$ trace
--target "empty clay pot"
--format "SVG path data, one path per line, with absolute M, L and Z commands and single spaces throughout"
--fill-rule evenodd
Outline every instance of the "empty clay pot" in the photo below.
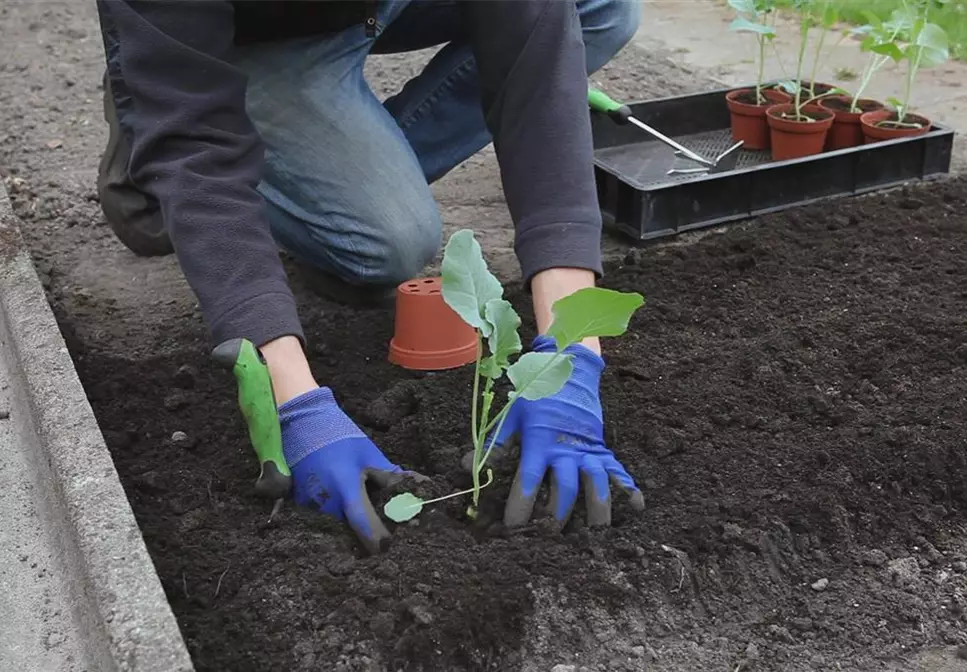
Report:
M 405 368 L 415 370 L 440 370 L 456 368 L 475 361 L 477 352 L 477 332 L 462 320 L 445 302 L 442 295 L 441 277 L 414 279 L 400 284 L 397 289 L 396 303 L 395 332 L 390 344 L 389 361 Z
M 834 119 L 827 135 L 825 150 L 829 151 L 858 146 L 864 144 L 864 136 L 860 121 L 860 117 L 867 112 L 883 109 L 884 105 L 878 101 L 870 99 L 859 99 L 855 104 L 860 108 L 860 112 L 850 112 L 853 105 L 852 98 L 848 96 L 836 95 L 822 99 L 818 104 L 833 113 Z
M 885 108 L 863 114 L 860 119 L 865 144 L 905 137 L 911 137 L 926 134 L 930 129 L 932 124 L 928 119 L 920 115 L 908 113 L 905 118 L 908 123 L 917 123 L 922 125 L 918 128 L 902 127 L 895 127 L 879 125 L 883 122 L 895 121 L 897 117 L 896 111 Z
M 822 153 L 828 131 L 833 121 L 833 113 L 816 105 L 803 106 L 801 113 L 814 121 L 798 121 L 792 118 L 784 118 L 784 115 L 792 113 L 794 109 L 794 104 L 784 104 L 771 107 L 767 112 L 767 120 L 770 128 L 772 156 L 773 160 L 780 161 Z
M 762 89 L 762 95 L 771 102 L 762 105 L 756 104 L 755 88 L 731 91 L 726 96 L 726 101 L 731 117 L 731 128 L 733 140 L 743 142 L 743 149 L 752 150 L 764 150 L 769 148 L 770 144 L 769 130 L 765 115 L 767 110 L 771 105 L 790 102 L 791 97 L 784 92 L 773 89 Z

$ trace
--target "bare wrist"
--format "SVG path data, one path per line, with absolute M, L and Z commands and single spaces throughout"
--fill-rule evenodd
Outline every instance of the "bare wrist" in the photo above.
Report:
M 317 388 L 318 384 L 315 380 L 311 372 L 308 361 L 298 338 L 291 336 L 285 336 L 267 343 L 259 348 L 266 362 L 272 381 L 277 407 L 296 397 Z
M 595 275 L 593 271 L 575 268 L 554 268 L 540 272 L 533 277 L 531 283 L 531 290 L 538 333 L 545 334 L 553 321 L 552 307 L 556 301 L 581 289 L 595 286 Z M 581 343 L 599 355 L 601 352 L 599 338 L 588 338 Z

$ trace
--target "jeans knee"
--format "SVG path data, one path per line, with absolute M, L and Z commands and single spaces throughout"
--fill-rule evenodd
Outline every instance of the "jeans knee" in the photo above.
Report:
M 394 223 L 389 229 L 388 234 L 380 243 L 376 253 L 377 259 L 373 269 L 374 273 L 368 280 L 381 285 L 397 285 L 420 275 L 433 260 L 441 248 L 442 238 L 442 221 L 435 207 L 429 208 L 415 219 L 410 218 Z
M 640 26 L 642 3 L 638 0 L 586 0 L 586 11 L 582 12 L 582 22 L 588 54 L 589 71 L 593 72 L 608 62 L 633 39 Z

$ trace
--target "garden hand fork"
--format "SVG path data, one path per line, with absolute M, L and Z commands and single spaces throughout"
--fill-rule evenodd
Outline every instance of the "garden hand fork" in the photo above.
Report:
M 624 125 L 630 123 L 643 130 L 670 147 L 676 150 L 675 155 L 692 160 L 701 165 L 691 168 L 672 168 L 666 174 L 685 174 L 714 173 L 732 170 L 736 165 L 739 157 L 737 152 L 743 145 L 742 140 L 736 143 L 713 159 L 705 158 L 689 149 L 636 118 L 629 106 L 617 102 L 601 91 L 590 87 L 588 91 L 588 99 L 591 109 L 597 112 L 606 114 L 617 123 Z

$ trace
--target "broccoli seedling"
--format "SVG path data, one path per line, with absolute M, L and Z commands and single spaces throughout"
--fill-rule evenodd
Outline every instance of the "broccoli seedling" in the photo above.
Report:
M 519 399 L 534 400 L 552 396 L 560 391 L 572 374 L 572 358 L 564 350 L 588 338 L 618 336 L 626 332 L 631 316 L 645 301 L 641 295 L 593 287 L 580 290 L 555 302 L 552 307 L 553 321 L 546 334 L 555 340 L 555 352 L 528 352 L 521 355 L 522 345 L 518 330 L 522 321 L 511 304 L 503 298 L 504 288 L 490 271 L 472 231 L 464 229 L 453 234 L 446 245 L 442 266 L 442 292 L 444 300 L 477 333 L 477 349 L 470 416 L 470 431 L 473 447 L 472 488 L 438 498 L 424 501 L 411 493 L 403 493 L 392 498 L 384 507 L 384 513 L 395 522 L 403 522 L 417 515 L 424 505 L 467 494 L 473 495 L 467 510 L 468 517 L 475 520 L 481 490 L 493 482 L 493 472 L 486 465 L 512 405 Z M 506 375 L 513 388 L 502 408 L 495 409 L 496 394 L 494 385 Z M 485 467 L 487 481 L 480 483 Z
M 762 94 L 765 65 L 765 57 L 766 47 L 776 36 L 775 26 L 768 24 L 769 16 L 775 12 L 776 6 L 776 0 L 729 0 L 728 4 L 737 12 L 738 16 L 730 23 L 729 30 L 736 32 L 744 32 L 754 34 L 757 41 L 757 55 L 756 59 L 757 73 L 755 92 L 756 104 L 761 105 L 769 101 Z
M 898 127 L 919 128 L 922 124 L 904 122 L 908 112 L 915 80 L 921 68 L 938 66 L 949 59 L 949 42 L 947 34 L 940 26 L 928 21 L 929 11 L 935 0 L 904 0 L 902 7 L 892 13 L 891 20 L 907 38 L 907 43 L 896 51 L 889 51 L 894 60 L 907 62 L 907 67 L 902 98 L 891 97 L 887 100 L 897 111 L 897 121 L 882 121 L 879 125 L 890 125 Z

